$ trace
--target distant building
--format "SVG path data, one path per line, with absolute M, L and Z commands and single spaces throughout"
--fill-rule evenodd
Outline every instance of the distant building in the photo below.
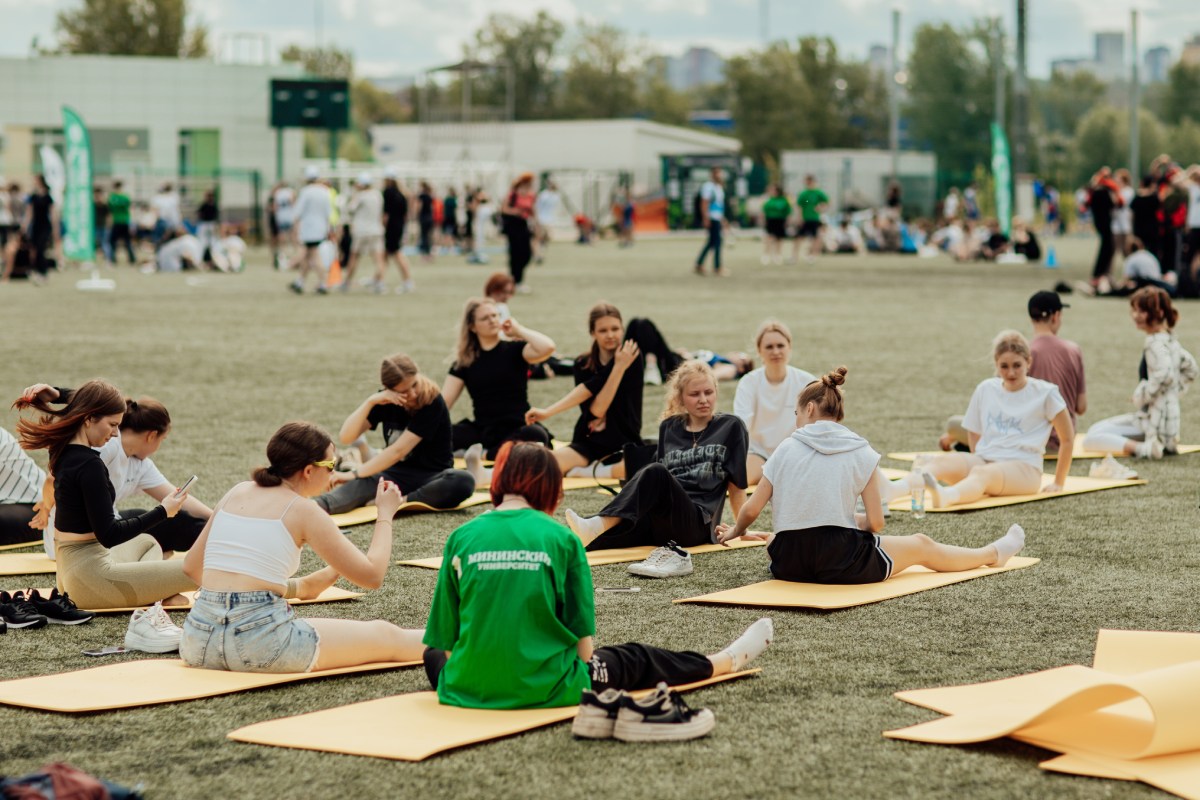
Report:
M 1063 58 L 1051 61 L 1050 66 L 1052 73 L 1070 77 L 1082 71 L 1093 71 L 1094 61 L 1084 58 Z
M 667 78 L 672 87 L 682 92 L 702 85 L 719 82 L 723 79 L 724 69 L 724 59 L 712 49 L 704 47 L 691 47 L 681 56 L 669 57 L 667 61 Z
M 1185 42 L 1180 58 L 1180 62 L 1186 65 L 1191 66 L 1200 65 L 1200 34 L 1194 34 L 1189 40 Z
M 1094 37 L 1095 46 L 1094 63 L 1094 69 L 1100 79 L 1111 80 L 1122 77 L 1125 72 L 1125 34 L 1121 32 L 1097 32 Z
M 878 44 L 873 44 L 869 49 L 867 62 L 872 70 L 879 73 L 887 73 L 890 68 L 890 48 L 884 45 Z
M 1168 48 L 1163 46 L 1158 46 L 1147 50 L 1144 56 L 1144 71 L 1143 80 L 1148 83 L 1160 83 L 1166 81 L 1171 64 L 1170 52 Z

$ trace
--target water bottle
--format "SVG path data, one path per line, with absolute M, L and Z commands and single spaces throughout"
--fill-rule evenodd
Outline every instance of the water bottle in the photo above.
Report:
M 923 519 L 925 516 L 925 498 L 926 488 L 922 473 L 918 467 L 914 467 L 907 477 L 911 498 L 911 512 L 914 519 Z

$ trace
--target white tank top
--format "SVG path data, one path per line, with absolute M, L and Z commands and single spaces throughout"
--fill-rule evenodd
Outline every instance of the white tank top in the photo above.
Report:
M 269 519 L 237 515 L 224 510 L 218 510 L 214 515 L 205 552 L 204 568 L 245 575 L 276 585 L 286 585 L 289 578 L 296 573 L 300 564 L 300 550 L 282 520 L 298 496 L 284 510 L 279 518 Z

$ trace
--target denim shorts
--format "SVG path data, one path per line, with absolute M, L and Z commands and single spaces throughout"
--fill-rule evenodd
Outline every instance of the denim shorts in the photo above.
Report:
M 317 661 L 320 637 L 309 623 L 295 617 L 291 606 L 276 593 L 267 591 L 219 592 L 201 589 L 197 594 L 194 606 L 185 621 L 179 653 L 184 662 L 193 667 L 244 672 L 281 673 L 299 673 L 311 671 Z

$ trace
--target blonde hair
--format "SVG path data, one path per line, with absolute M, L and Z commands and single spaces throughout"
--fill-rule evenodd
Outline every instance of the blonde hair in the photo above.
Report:
M 686 417 L 687 412 L 683 402 L 683 395 L 688 384 L 693 380 L 700 378 L 709 380 L 717 390 L 717 381 L 711 367 L 702 361 L 694 360 L 686 360 L 671 374 L 666 386 L 665 404 L 661 419 L 668 419 L 674 417 Z
M 791 332 L 784 323 L 776 319 L 767 319 L 760 324 L 755 336 L 755 346 L 756 350 L 760 348 L 762 340 L 767 333 L 775 332 L 783 336 L 790 346 L 793 340 Z
M 471 330 L 475 314 L 479 307 L 486 304 L 495 306 L 495 302 L 489 298 L 471 298 L 465 304 L 460 324 L 459 334 L 454 363 L 458 368 L 465 368 L 471 365 L 481 352 L 480 342 L 475 332 Z
M 811 382 L 803 389 L 798 398 L 797 403 L 797 409 L 805 407 L 810 403 L 815 403 L 819 412 L 825 417 L 831 418 L 838 422 L 842 421 L 844 417 L 844 409 L 843 396 L 840 386 L 844 383 L 848 370 L 846 366 L 839 366 L 819 379 Z
M 999 333 L 993 341 L 993 360 L 998 360 L 1004 353 L 1012 353 L 1023 357 L 1028 364 L 1032 361 L 1030 348 L 1028 342 L 1022 334 L 1014 330 L 1006 330 Z
M 416 376 L 412 389 L 414 398 L 411 410 L 423 408 L 430 404 L 440 393 L 440 389 L 432 380 L 420 373 L 418 366 L 412 358 L 403 353 L 398 353 L 383 359 L 380 370 L 380 379 L 383 386 L 389 389 L 409 378 Z

